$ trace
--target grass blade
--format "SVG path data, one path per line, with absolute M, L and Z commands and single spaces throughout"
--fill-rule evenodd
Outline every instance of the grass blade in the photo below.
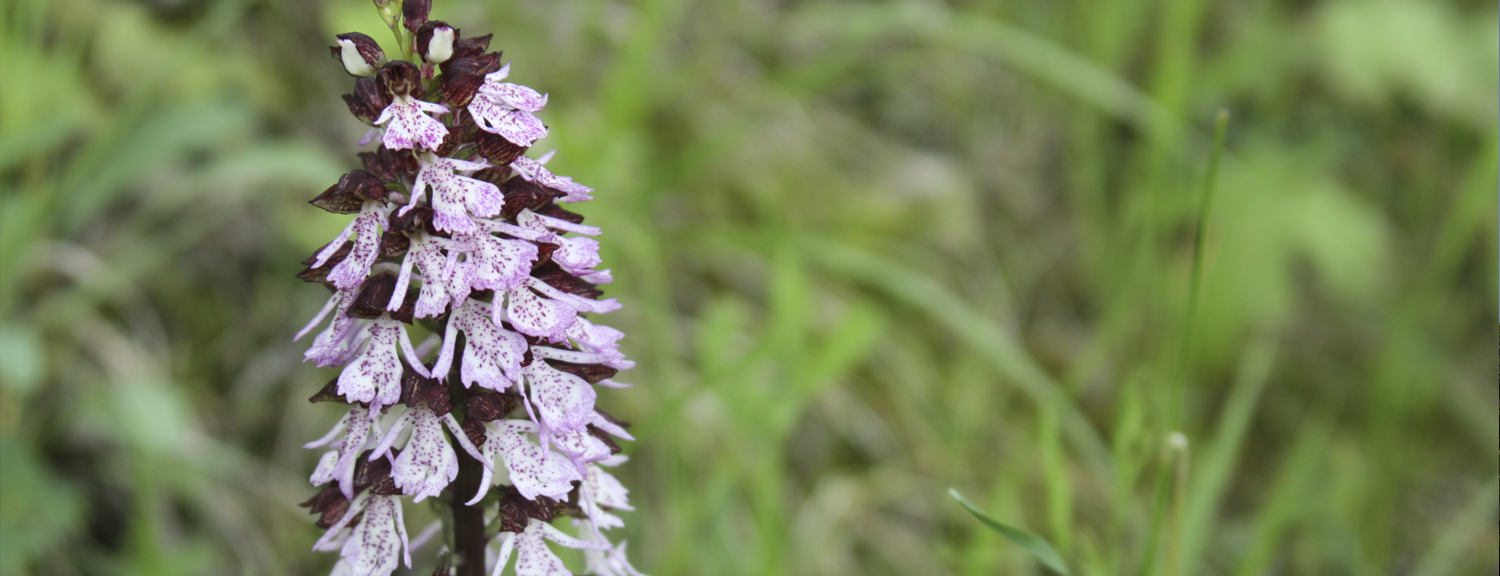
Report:
M 1040 537 L 1018 528 L 1010 526 L 995 520 L 966 499 L 956 489 L 950 488 L 948 493 L 961 505 L 984 524 L 1010 541 L 1026 550 L 1045 566 L 1061 574 L 1071 575 L 1065 563 L 1052 546 Z

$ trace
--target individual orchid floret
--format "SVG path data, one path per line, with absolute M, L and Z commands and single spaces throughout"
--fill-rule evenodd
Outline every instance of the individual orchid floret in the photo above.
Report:
M 538 258 L 539 252 L 535 244 L 522 240 L 498 238 L 488 234 L 465 234 L 456 238 L 467 250 L 466 262 L 469 267 L 470 288 L 474 290 L 485 290 L 506 291 L 525 284 L 529 279 L 532 266 Z
M 535 287 L 535 283 L 528 281 L 526 286 L 516 288 L 507 293 L 506 316 L 517 331 L 532 337 L 540 338 L 552 343 L 562 342 L 566 337 L 567 331 L 576 321 L 578 309 L 568 303 L 536 295 L 531 288 Z
M 468 109 L 480 129 L 490 133 L 500 135 L 518 146 L 530 147 L 535 141 L 547 137 L 548 129 L 533 113 L 539 111 L 545 106 L 547 97 L 525 86 L 502 82 L 509 74 L 509 63 L 497 71 L 486 75 L 485 81 L 468 105 Z
M 360 77 L 369 77 L 375 75 L 379 67 L 385 64 L 385 56 L 383 51 L 375 40 L 369 36 L 358 32 L 353 32 L 337 35 L 337 46 L 329 47 L 331 54 L 336 60 L 340 60 L 344 68 L 350 75 Z
M 625 526 L 623 521 L 618 517 L 608 513 L 604 509 L 633 510 L 628 501 L 628 491 L 615 477 L 604 470 L 601 465 L 614 466 L 627 460 L 625 456 L 616 456 L 588 466 L 584 480 L 580 487 L 580 506 L 594 528 L 607 529 Z
M 595 324 L 580 316 L 566 332 L 570 340 L 581 349 L 594 352 L 605 352 L 618 350 L 618 341 L 624 337 L 624 333 L 609 326 Z
M 421 154 L 419 158 L 421 167 L 413 187 L 413 193 L 408 204 L 399 211 L 397 215 L 404 215 L 416 206 L 426 193 L 428 185 L 432 188 L 431 205 L 434 211 L 433 225 L 439 231 L 464 233 L 478 230 L 468 214 L 478 217 L 488 217 L 501 213 L 504 201 L 502 193 L 494 184 L 454 173 L 458 171 L 473 171 L 488 167 L 487 163 L 439 157 L 429 152 Z
M 583 478 L 565 456 L 546 449 L 528 440 L 526 434 L 538 432 L 539 428 L 531 422 L 523 420 L 497 420 L 486 425 L 486 442 L 481 446 L 484 457 L 481 462 L 491 463 L 496 453 L 502 456 L 512 484 L 523 497 L 534 501 L 539 495 L 559 500 L 565 500 L 572 489 L 572 482 Z M 489 489 L 493 478 L 487 469 L 479 492 L 469 503 L 475 503 L 482 499 Z
M 383 314 L 369 328 L 369 338 L 359 356 L 342 371 L 338 379 L 337 393 L 351 402 L 369 403 L 371 417 L 378 415 L 383 407 L 392 405 L 400 400 L 401 388 L 400 381 L 403 369 L 397 357 L 398 344 L 414 368 L 421 366 L 406 331 L 400 322 L 390 318 L 389 314 Z
M 359 296 L 357 290 L 338 290 L 331 297 L 319 313 L 293 339 L 298 340 L 332 313 L 333 318 L 328 327 L 318 335 L 304 355 L 304 360 L 313 362 L 320 367 L 345 364 L 353 359 L 357 352 L 358 336 L 369 322 L 351 317 L 347 314 Z
M 450 240 L 431 236 L 423 231 L 417 231 L 410 236 L 410 246 L 406 254 L 390 301 L 386 309 L 394 312 L 403 306 L 414 266 L 421 272 L 421 284 L 419 294 L 414 306 L 414 315 L 419 318 L 434 317 L 447 312 L 449 305 L 456 300 L 466 298 L 469 292 L 467 281 L 461 284 L 452 281 L 457 251 L 444 255 L 443 248 L 451 244 Z
M 503 532 L 500 537 L 502 541 L 495 568 L 492 574 L 499 575 L 508 562 L 513 548 L 518 553 L 515 569 L 517 576 L 550 576 L 571 575 L 562 562 L 545 544 L 545 539 L 566 547 L 587 550 L 609 550 L 609 544 L 578 539 L 564 533 L 548 523 L 532 518 L 522 533 Z
M 392 445 L 403 430 L 409 425 L 413 429 L 410 437 L 392 465 L 391 474 L 395 484 L 405 494 L 414 496 L 414 502 L 419 502 L 425 498 L 438 495 L 458 475 L 458 458 L 442 431 L 441 418 L 423 403 L 405 412 L 392 426 L 370 456 L 371 460 L 381 457 Z M 456 434 L 462 435 L 462 431 L 457 429 Z
M 416 33 L 415 44 L 419 55 L 429 64 L 441 64 L 452 58 L 454 51 L 454 46 L 458 31 L 442 21 L 429 21 L 422 24 Z
M 334 524 L 315 545 L 314 549 L 322 548 L 340 534 L 357 516 L 360 520 L 348 535 L 341 550 L 341 559 L 349 565 L 351 576 L 387 576 L 395 570 L 399 558 L 404 558 L 405 566 L 410 567 L 411 562 L 400 499 L 393 496 L 372 495 L 367 492 L 358 496 L 338 523 Z
M 303 446 L 309 449 L 318 448 L 327 445 L 339 436 L 344 437 L 335 444 L 336 449 L 325 453 L 322 457 L 310 480 L 316 486 L 337 479 L 341 491 L 346 499 L 353 499 L 353 479 L 356 458 L 367 442 L 373 423 L 366 409 L 358 405 L 353 405 L 350 410 L 324 437 Z
M 428 112 L 443 114 L 450 111 L 446 106 L 416 99 L 410 92 L 420 89 L 419 71 L 410 62 L 397 61 L 388 63 L 379 71 L 393 99 L 373 124 L 387 126 L 382 141 L 385 147 L 392 150 L 414 149 L 419 146 L 429 150 L 438 150 L 448 133 L 447 127 L 427 114 Z
M 449 372 L 454 356 L 457 332 L 462 331 L 465 336 L 462 364 L 460 368 L 460 379 L 466 387 L 476 384 L 483 388 L 502 391 L 521 378 L 522 371 L 521 364 L 527 351 L 526 339 L 519 334 L 501 327 L 491 320 L 491 304 L 467 299 L 464 304 L 455 309 L 449 320 L 444 337 L 442 350 L 434 366 L 434 373 L 441 379 Z
M 556 432 L 544 428 L 541 433 L 544 446 L 550 445 L 569 457 L 581 475 L 586 474 L 586 467 L 590 464 L 609 459 L 613 453 L 612 445 L 604 440 L 604 433 L 628 440 L 635 440 L 625 430 L 595 413 L 589 422 L 590 428 L 565 432 Z
M 552 241 L 561 247 L 552 253 L 552 259 L 568 272 L 576 276 L 588 275 L 601 261 L 598 254 L 599 242 L 592 238 L 555 236 Z M 519 225 L 541 232 L 555 231 L 568 232 L 592 236 L 600 234 L 600 228 L 578 224 L 561 219 L 540 215 L 528 210 L 522 210 L 516 218 Z
M 524 368 L 528 391 L 526 406 L 538 422 L 551 433 L 559 433 L 583 430 L 593 419 L 596 392 L 586 381 L 575 375 L 558 370 L 546 362 L 537 360 Z M 541 347 L 533 347 L 534 353 Z
M 359 286 L 369 274 L 370 268 L 379 253 L 382 234 L 387 226 L 389 210 L 383 202 L 366 200 L 359 215 L 326 247 L 318 254 L 313 266 L 318 267 L 324 266 L 337 250 L 353 236 L 354 242 L 352 250 L 332 270 L 328 275 L 328 280 L 340 289 L 348 290 Z
M 511 165 L 512 170 L 525 180 L 531 181 L 564 193 L 564 197 L 558 199 L 559 202 L 574 203 L 593 199 L 592 194 L 594 189 L 575 182 L 569 177 L 556 175 L 543 166 L 555 155 L 556 151 L 552 151 L 535 160 L 524 157 L 516 158 Z

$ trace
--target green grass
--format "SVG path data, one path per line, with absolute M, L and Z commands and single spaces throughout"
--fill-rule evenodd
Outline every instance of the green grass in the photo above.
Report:
M 1388 575 L 1494 574 L 1497 563 L 1495 363 L 1498 15 L 1492 3 L 1380 1 L 764 2 L 436 1 L 434 13 L 469 33 L 494 31 L 517 81 L 548 93 L 554 168 L 600 190 L 581 210 L 598 226 L 623 310 L 609 316 L 639 367 L 619 377 L 638 386 L 603 398 L 637 433 L 621 476 L 639 510 L 625 515 L 632 560 L 650 575 L 1045 574 L 1029 553 L 983 526 L 946 494 L 953 486 L 996 520 L 1045 538 L 1076 575 Z M 336 96 L 351 84 L 324 48 L 334 33 L 355 30 L 389 41 L 368 2 L 12 0 L 0 3 L 0 476 L 0 574 L 320 574 L 334 559 L 307 551 L 318 532 L 299 507 L 316 454 L 297 448 L 338 416 L 304 400 L 330 376 L 300 361 L 290 337 L 319 306 L 319 291 L 292 278 L 297 263 L 343 224 L 304 202 L 355 165 L 353 144 L 364 131 Z M 1218 109 L 1232 111 L 1210 215 L 1200 216 Z M 1187 437 L 1191 464 L 1165 451 L 1169 432 Z M 412 505 L 408 527 L 419 531 L 431 514 Z

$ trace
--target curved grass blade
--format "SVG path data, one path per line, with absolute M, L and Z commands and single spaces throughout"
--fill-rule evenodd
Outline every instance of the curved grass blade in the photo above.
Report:
M 994 520 L 960 494 L 956 489 L 950 488 L 948 493 L 961 505 L 984 524 L 1013 543 L 1023 548 L 1037 559 L 1041 563 L 1054 571 L 1067 576 L 1071 575 L 1065 563 L 1052 546 L 1043 539 L 1024 530 L 1010 526 Z

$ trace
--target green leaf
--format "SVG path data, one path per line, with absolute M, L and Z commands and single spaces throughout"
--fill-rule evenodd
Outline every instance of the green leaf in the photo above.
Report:
M 1049 568 L 1063 575 L 1071 575 L 1065 563 L 1052 546 L 1043 539 L 1024 530 L 1007 525 L 993 519 L 961 495 L 956 489 L 950 488 L 948 493 L 961 505 L 988 527 L 1024 549 L 1033 555 L 1036 559 Z

